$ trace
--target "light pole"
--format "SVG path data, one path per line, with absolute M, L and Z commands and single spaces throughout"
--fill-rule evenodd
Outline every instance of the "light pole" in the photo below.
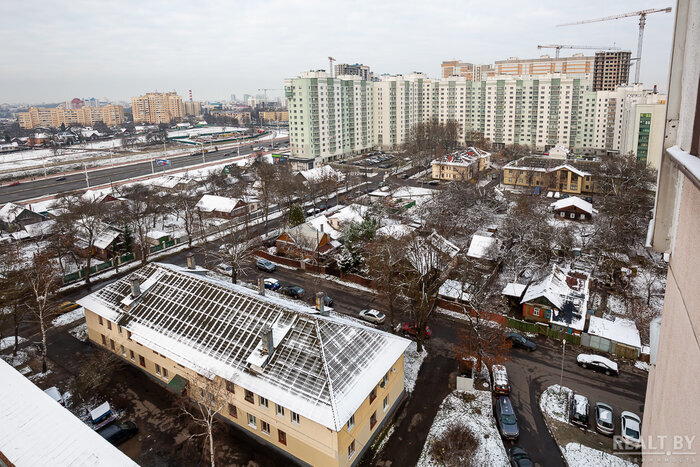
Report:
M 85 178 L 87 187 L 88 188 L 90 187 L 89 182 L 89 180 L 87 168 L 86 164 L 84 163 Z
M 566 339 L 562 339 L 562 357 L 561 366 L 560 379 L 560 383 L 559 396 L 561 396 L 562 387 L 563 383 L 563 379 L 564 361 L 566 343 Z

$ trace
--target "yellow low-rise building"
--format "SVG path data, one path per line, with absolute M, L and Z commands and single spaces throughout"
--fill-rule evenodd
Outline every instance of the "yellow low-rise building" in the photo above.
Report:
M 469 147 L 464 150 L 446 155 L 441 158 L 432 161 L 432 178 L 438 180 L 452 181 L 469 180 L 477 178 L 479 172 L 487 170 L 489 166 L 491 154 L 473 147 Z
M 216 409 L 225 420 L 259 441 L 304 465 L 345 467 L 355 465 L 404 396 L 404 352 L 410 341 L 349 320 L 287 300 L 263 295 L 247 288 L 209 278 L 201 268 L 188 269 L 164 264 L 151 264 L 79 300 L 85 311 L 89 339 L 143 371 L 174 391 L 185 393 L 193 400 Z
M 532 188 L 539 187 L 543 190 L 549 190 L 572 194 L 591 193 L 595 191 L 593 176 L 591 172 L 575 166 L 572 162 L 564 160 L 532 156 L 522 158 L 507 164 L 503 167 L 502 183 L 513 187 Z M 595 162 L 584 162 L 588 164 L 595 164 Z M 580 161 L 577 165 L 583 164 Z
M 289 122 L 289 115 L 288 111 L 260 111 L 259 114 L 261 120 L 265 122 Z

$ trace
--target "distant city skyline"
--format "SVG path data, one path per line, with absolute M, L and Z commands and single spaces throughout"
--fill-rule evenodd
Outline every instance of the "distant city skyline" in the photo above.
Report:
M 568 4 L 547 0 L 534 4 L 513 0 L 488 1 L 450 1 L 434 4 L 393 1 L 340 3 L 310 1 L 302 4 L 277 0 L 231 4 L 222 0 L 206 0 L 195 5 L 185 1 L 120 2 L 117 8 L 109 3 L 84 0 L 60 4 L 40 1 L 6 3 L 3 14 L 5 20 L 0 39 L 13 46 L 0 50 L 4 71 L 0 76 L 0 103 L 31 104 L 63 102 L 82 95 L 117 102 L 152 91 L 175 91 L 187 99 L 191 88 L 194 100 L 228 100 L 230 95 L 257 94 L 269 87 L 268 96 L 281 96 L 284 79 L 312 69 L 329 69 L 328 55 L 337 59 L 336 63 L 363 63 L 379 74 L 406 74 L 417 70 L 438 79 L 443 60 L 455 59 L 481 64 L 514 57 L 534 58 L 554 50 L 537 50 L 537 44 L 565 44 L 615 46 L 636 53 L 638 17 L 559 28 L 555 24 L 619 14 L 646 8 L 660 8 L 676 5 L 670 1 L 651 1 L 644 5 L 632 0 L 609 3 L 602 0 Z M 641 81 L 648 87 L 667 88 L 674 14 L 659 13 L 648 16 L 645 32 Z M 563 56 L 594 51 L 562 50 Z

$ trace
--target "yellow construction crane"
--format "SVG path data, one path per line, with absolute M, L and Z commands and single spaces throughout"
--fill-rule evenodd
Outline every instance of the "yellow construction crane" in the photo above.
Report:
M 609 50 L 618 51 L 622 49 L 615 47 L 593 46 L 584 46 L 570 45 L 552 44 L 549 45 L 538 45 L 537 47 L 538 49 L 551 48 L 555 49 L 555 57 L 559 59 L 560 53 L 560 49 L 584 49 L 605 50 Z
M 333 62 L 337 60 L 330 56 L 328 58 L 329 62 L 330 70 L 329 69 L 331 79 L 333 76 Z
M 639 16 L 639 32 L 637 52 L 637 56 L 634 60 L 638 61 L 637 62 L 635 70 L 635 84 L 639 83 L 641 64 L 641 59 L 644 29 L 647 15 L 655 13 L 670 13 L 672 10 L 671 6 L 666 8 L 658 9 L 650 9 L 627 13 L 623 14 L 604 17 L 596 19 L 574 22 L 557 25 L 558 26 L 564 26 L 584 24 L 618 19 L 635 16 Z

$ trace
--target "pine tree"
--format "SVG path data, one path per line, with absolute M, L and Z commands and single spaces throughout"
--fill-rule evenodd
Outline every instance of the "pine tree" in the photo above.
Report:
M 303 209 L 299 204 L 292 204 L 290 208 L 289 217 L 289 223 L 291 227 L 294 227 L 301 224 L 305 222 L 305 217 Z

